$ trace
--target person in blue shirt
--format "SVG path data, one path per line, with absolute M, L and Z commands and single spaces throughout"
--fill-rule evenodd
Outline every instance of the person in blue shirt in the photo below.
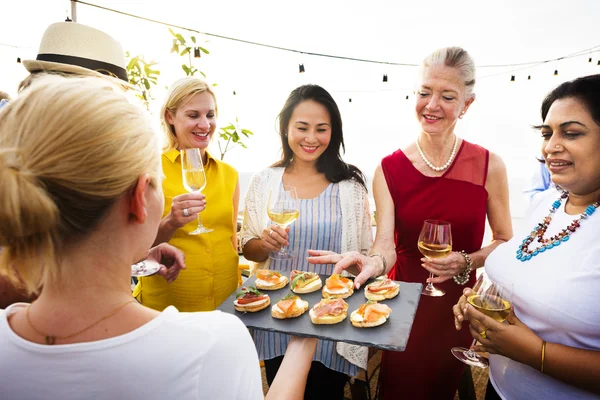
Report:
M 531 178 L 531 182 L 530 186 L 523 191 L 525 197 L 528 202 L 532 201 L 535 195 L 545 191 L 553 186 L 551 178 L 550 173 L 545 163 L 540 162 L 535 172 Z

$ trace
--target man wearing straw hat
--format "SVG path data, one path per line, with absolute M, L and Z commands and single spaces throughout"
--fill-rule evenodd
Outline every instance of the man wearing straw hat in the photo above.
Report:
M 105 78 L 126 89 L 134 88 L 128 82 L 125 59 L 123 48 L 119 42 L 104 32 L 88 26 L 72 22 L 61 22 L 50 25 L 46 30 L 41 41 L 38 54 L 35 60 L 24 60 L 23 64 L 30 73 L 19 85 L 19 91 L 25 89 L 42 72 L 55 74 L 96 76 Z M 180 270 L 185 268 L 182 252 L 170 245 L 164 243 L 151 249 L 148 254 L 147 259 L 156 261 L 161 264 L 160 268 L 157 273 L 162 276 L 170 283 L 178 276 Z M 24 294 L 16 288 L 4 277 L 0 275 L 0 310 L 15 302 L 30 302 L 34 299 Z

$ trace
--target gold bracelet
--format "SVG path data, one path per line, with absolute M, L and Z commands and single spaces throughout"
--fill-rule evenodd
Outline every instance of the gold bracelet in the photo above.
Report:
M 546 342 L 544 339 L 542 343 L 541 358 L 541 363 L 540 372 L 543 373 L 544 373 L 544 366 L 545 356 Z

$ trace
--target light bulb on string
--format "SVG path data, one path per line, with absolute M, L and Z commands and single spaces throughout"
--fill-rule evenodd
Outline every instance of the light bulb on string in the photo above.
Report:
M 352 102 L 352 98 L 349 98 L 349 102 L 351 103 Z
M 17 58 L 17 63 L 20 64 L 22 63 L 20 62 L 22 62 L 20 57 Z
M 592 58 L 590 57 L 589 56 L 588 62 L 591 63 L 592 62 Z
M 300 64 L 299 65 L 299 73 L 303 73 L 305 72 L 305 68 L 303 63 L 302 63 Z
M 199 47 L 195 47 L 194 50 L 194 57 L 197 58 L 201 58 L 201 52 Z
M 406 100 L 410 99 L 409 98 L 409 95 L 406 95 Z
M 510 81 L 513 82 L 515 82 L 515 75 L 511 75 Z
M 388 78 L 387 74 L 384 74 L 383 77 L 383 82 L 388 82 Z
M 558 70 L 555 70 L 553 75 L 556 76 L 558 76 Z
M 528 78 L 526 79 L 531 80 L 531 75 L 528 75 Z
M 600 66 L 600 60 L 598 60 L 597 65 Z

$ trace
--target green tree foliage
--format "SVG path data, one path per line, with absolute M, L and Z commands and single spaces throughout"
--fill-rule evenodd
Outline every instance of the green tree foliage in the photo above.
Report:
M 145 107 L 149 110 L 149 104 L 154 98 L 151 93 L 152 89 L 157 83 L 160 72 L 158 69 L 154 69 L 158 62 L 152 61 L 146 61 L 143 55 L 131 56 L 129 51 L 125 53 L 128 62 L 126 67 L 129 83 L 138 89 L 137 97 L 141 99 Z

